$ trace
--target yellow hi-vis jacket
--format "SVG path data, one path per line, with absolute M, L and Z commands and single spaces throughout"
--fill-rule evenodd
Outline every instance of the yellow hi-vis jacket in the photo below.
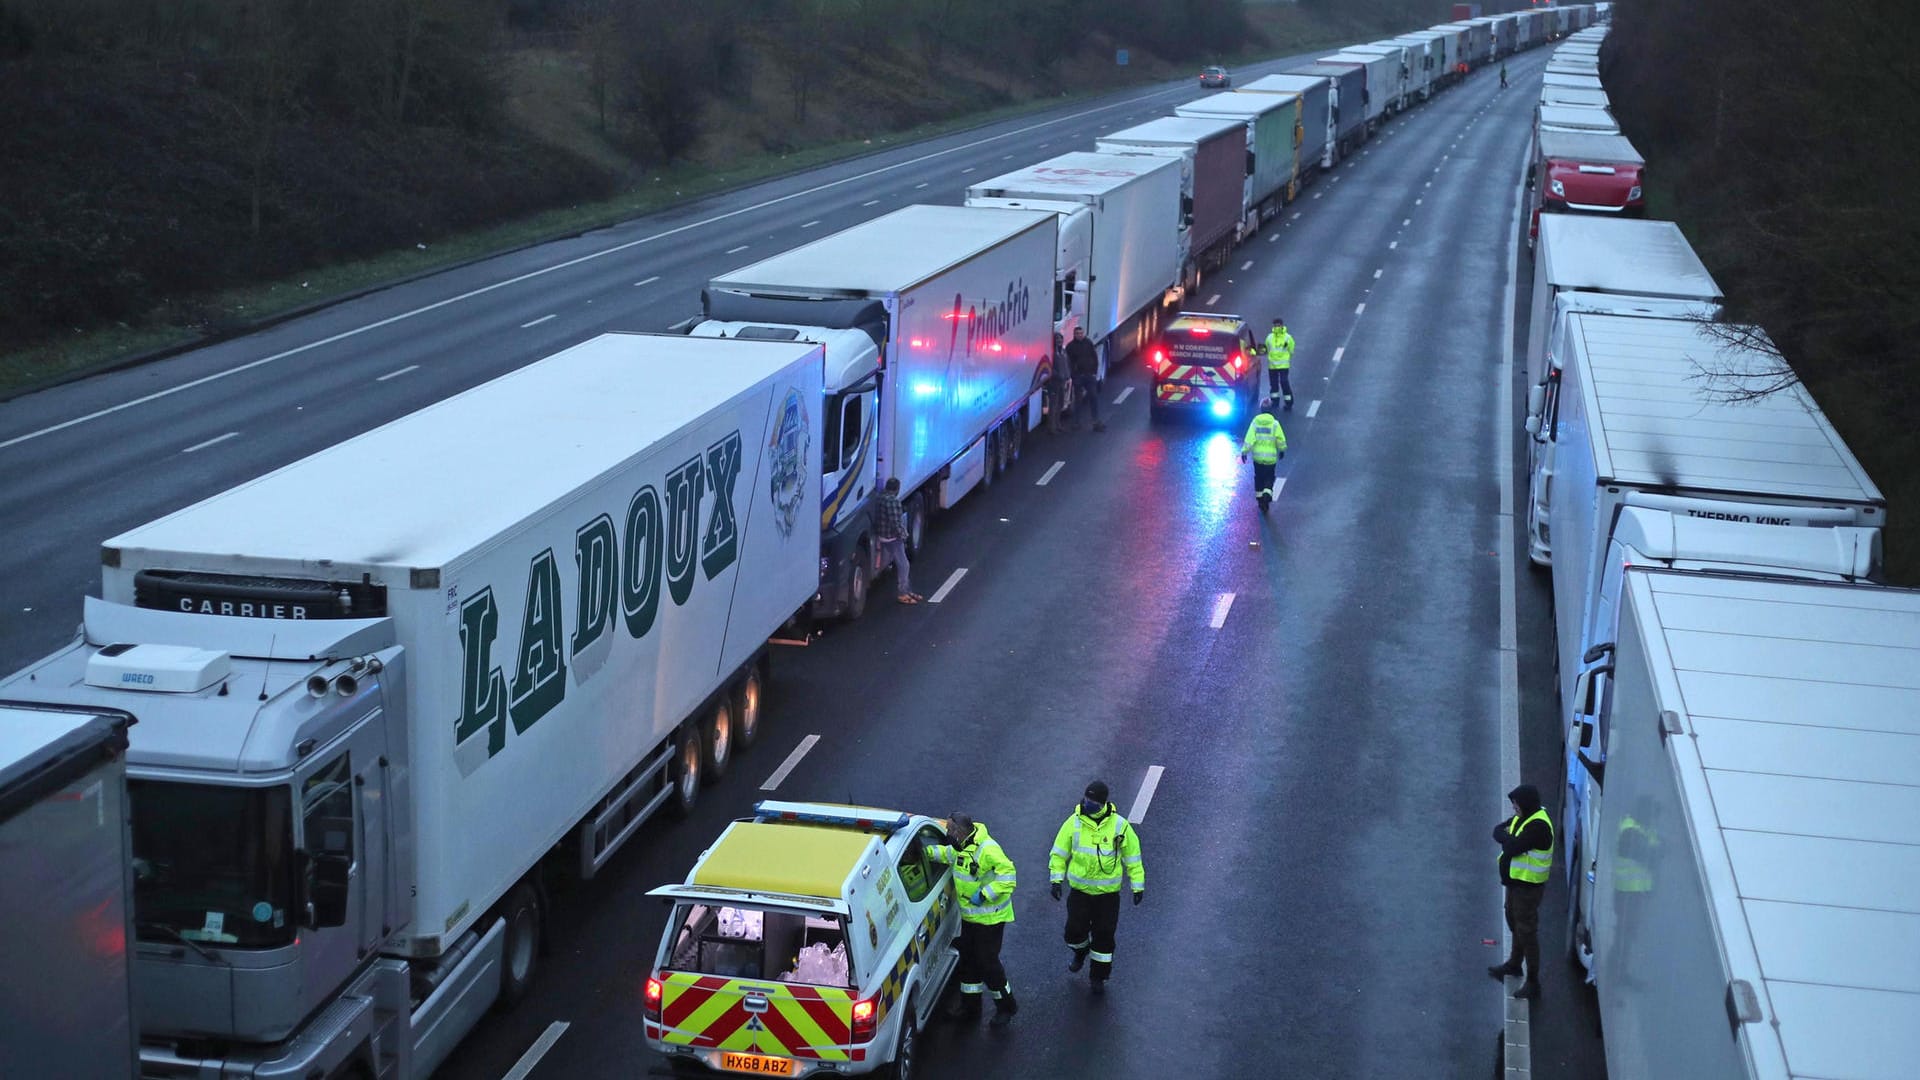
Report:
M 983 924 L 1007 923 L 1014 920 L 1012 897 L 1016 884 L 1015 866 L 983 825 L 976 822 L 971 837 L 959 849 L 947 844 L 927 846 L 924 850 L 929 860 L 953 866 L 954 880 L 964 922 Z
M 1250 455 L 1255 463 L 1263 465 L 1275 465 L 1287 447 L 1287 441 L 1278 418 L 1267 412 L 1261 412 L 1254 417 L 1245 435 L 1241 452 Z
M 1049 860 L 1049 880 L 1054 883 L 1063 882 L 1078 892 L 1095 895 L 1116 893 L 1121 887 L 1123 870 L 1135 893 L 1144 891 L 1144 871 L 1137 834 L 1108 802 L 1098 818 L 1088 816 L 1077 806 L 1059 829 Z
M 1295 339 L 1283 325 L 1271 330 L 1266 339 L 1266 345 L 1269 368 L 1274 369 L 1289 369 L 1292 355 L 1295 347 Z
M 1510 819 L 1507 826 L 1510 835 L 1519 836 L 1530 823 L 1537 819 L 1547 824 L 1550 838 L 1546 848 L 1529 850 L 1510 857 L 1508 875 L 1514 881 L 1543 884 L 1549 880 L 1554 846 L 1551 821 L 1544 809 L 1538 809 L 1523 819 L 1517 815 Z

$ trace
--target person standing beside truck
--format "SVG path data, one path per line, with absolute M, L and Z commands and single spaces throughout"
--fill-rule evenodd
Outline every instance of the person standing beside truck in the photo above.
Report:
M 1254 485 L 1261 513 L 1266 515 L 1272 500 L 1278 461 L 1283 458 L 1287 445 L 1286 437 L 1274 410 L 1272 397 L 1262 401 L 1260 412 L 1253 418 L 1244 436 L 1240 457 L 1243 464 L 1251 456 L 1254 466 Z
M 1291 411 L 1293 403 L 1290 381 L 1291 358 L 1295 347 L 1295 340 L 1280 317 L 1275 317 L 1265 344 L 1268 360 L 1270 395 L 1282 399 L 1285 411 Z
M 898 495 L 900 484 L 898 477 L 889 477 L 876 500 L 876 534 L 882 557 L 882 570 L 888 563 L 896 569 L 896 601 L 903 604 L 918 604 L 924 598 L 910 590 L 910 563 L 905 548 L 905 530 L 904 509 Z
M 982 995 L 990 992 L 996 1008 L 990 1025 L 1003 1028 L 1018 1010 L 1000 955 L 1006 927 L 1014 918 L 1012 899 L 1016 883 L 1015 866 L 984 826 L 976 823 L 968 816 L 957 812 L 949 816 L 947 844 L 927 846 L 924 851 L 930 861 L 950 865 L 963 920 L 957 944 L 960 997 L 948 1014 L 957 1020 L 977 1020 L 982 1011 Z
M 1112 966 L 1123 876 L 1130 882 L 1136 906 L 1144 899 L 1144 872 L 1138 836 L 1109 800 L 1109 790 L 1104 781 L 1095 780 L 1086 787 L 1081 801 L 1061 826 L 1049 858 L 1050 893 L 1055 902 L 1062 898 L 1063 884 L 1068 888 L 1065 939 L 1073 955 L 1067 969 L 1077 974 L 1091 957 L 1092 992 L 1102 994 Z
M 1070 366 L 1077 402 L 1084 402 L 1090 410 L 1093 431 L 1105 431 L 1105 424 L 1100 420 L 1098 405 L 1098 381 L 1099 365 L 1097 349 L 1087 336 L 1084 326 L 1076 326 L 1071 340 L 1065 350 Z M 1076 420 L 1076 431 L 1082 425 Z
M 1504 89 L 1508 87 L 1508 78 L 1507 67 L 1503 59 L 1499 72 L 1500 89 Z
M 1492 838 L 1500 847 L 1498 869 L 1505 892 L 1505 918 L 1513 940 L 1506 963 L 1488 967 L 1489 974 L 1496 979 L 1525 975 L 1524 984 L 1511 995 L 1515 998 L 1530 999 L 1539 997 L 1540 950 L 1538 940 L 1539 910 L 1551 869 L 1555 832 L 1534 785 L 1520 784 L 1507 795 L 1515 814 L 1493 828 Z
M 1052 361 L 1047 382 L 1048 403 L 1046 412 L 1049 432 L 1056 435 L 1061 432 L 1061 416 L 1065 408 L 1067 384 L 1069 377 L 1064 347 L 1064 338 L 1056 331 L 1053 336 Z

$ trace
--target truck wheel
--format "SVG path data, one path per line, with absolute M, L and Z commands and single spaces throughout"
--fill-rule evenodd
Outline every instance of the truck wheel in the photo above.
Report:
M 1025 431 L 1024 414 L 1010 421 L 1010 433 L 1008 457 L 1009 468 L 1019 460 L 1022 451 Z
M 701 725 L 700 740 L 702 748 L 704 781 L 709 784 L 716 783 L 724 777 L 733 758 L 735 719 L 733 694 L 724 692 L 713 705 L 705 722 Z
M 892 1058 L 885 1075 L 891 1080 L 912 1080 L 917 1074 L 916 1064 L 917 1052 L 917 1030 L 916 1015 L 917 1001 L 911 998 L 906 1003 L 902 1018 L 901 1027 Z
M 674 820 L 683 820 L 689 816 L 697 801 L 701 785 L 703 755 L 701 738 L 697 731 L 689 729 L 682 732 L 675 748 L 675 756 L 668 766 L 668 778 L 673 791 L 664 807 Z
M 541 926 L 541 914 L 538 893 L 524 878 L 510 892 L 501 909 L 506 925 L 503 943 L 500 992 L 496 1005 L 502 1009 L 511 1009 L 525 997 L 538 967 Z
M 903 506 L 905 521 L 905 543 L 910 558 L 918 558 L 923 546 L 927 524 L 926 502 L 922 495 L 916 494 L 908 499 Z
M 760 727 L 763 680 L 760 663 L 756 662 L 750 667 L 739 685 L 735 711 L 735 733 L 738 751 L 748 751 L 758 740 Z
M 848 601 L 843 615 L 847 622 L 858 621 L 864 614 L 867 606 L 869 586 L 872 574 L 871 553 L 863 542 L 855 550 L 848 590 Z
M 999 471 L 999 459 L 1000 449 L 999 428 L 987 432 L 985 444 L 984 465 L 979 487 L 983 489 L 991 487 Z

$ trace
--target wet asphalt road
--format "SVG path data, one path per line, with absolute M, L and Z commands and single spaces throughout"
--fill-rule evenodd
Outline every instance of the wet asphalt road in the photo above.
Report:
M 865 621 L 777 655 L 766 736 L 683 824 L 651 823 L 591 886 L 561 886 L 551 917 L 546 965 L 530 999 L 471 1035 L 440 1075 L 498 1078 L 556 1021 L 570 1025 L 531 1074 L 538 1078 L 634 1076 L 657 1062 L 641 1040 L 637 997 L 665 912 L 644 890 L 676 879 L 806 734 L 821 740 L 778 789 L 779 796 L 973 812 L 1005 845 L 1024 876 L 1004 954 L 1022 1009 L 1008 1032 L 932 1027 L 921 1047 L 928 1077 L 1445 1077 L 1490 1075 L 1503 997 L 1483 972 L 1501 932 L 1489 828 L 1500 809 L 1498 453 L 1517 454 L 1513 417 L 1499 416 L 1500 350 L 1514 192 L 1542 50 L 1512 61 L 1513 91 L 1485 71 L 1393 122 L 1333 178 L 1323 178 L 1188 303 L 1265 320 L 1284 312 L 1298 339 L 1284 488 L 1270 518 L 1258 516 L 1233 434 L 1195 423 L 1149 424 L 1139 366 L 1121 365 L 1104 393 L 1108 431 L 1033 439 L 1013 472 L 936 522 L 914 580 L 926 595 L 966 569 L 943 603 L 905 610 L 880 602 Z M 552 296 L 506 296 L 474 313 L 390 323 L 373 351 L 352 337 L 208 386 L 0 451 L 12 477 L 0 513 L 10 539 L 0 657 L 10 668 L 57 643 L 96 581 L 90 545 L 108 533 L 604 329 L 690 313 L 695 278 L 797 243 L 767 229 L 766 247 L 728 255 L 738 236 L 671 247 L 673 296 L 635 303 L 639 268 L 597 260 L 554 272 L 550 290 L 624 306 L 511 331 L 553 308 Z M 1165 773 L 1140 822 L 1150 887 L 1145 905 L 1123 909 L 1113 991 L 1099 1001 L 1063 969 L 1062 916 L 1043 886 L 1050 837 L 1088 779 L 1103 776 L 1128 811 L 1153 765 Z M 142 381 L 164 386 L 383 319 L 373 297 L 227 351 L 81 384 L 33 414 L 29 398 L 0 408 L 0 440 L 128 398 Z M 1558 784 L 1557 741 L 1548 701 L 1546 588 L 1521 569 L 1518 585 L 1523 775 L 1546 791 Z M 1549 966 L 1548 997 L 1536 1014 L 1534 1076 L 1604 1076 L 1584 1003 Z M 953 201 L 965 180 L 943 159 L 944 183 L 921 190 L 917 165 L 886 176 L 901 201 Z M 179 450 L 237 427 L 263 437 L 227 456 Z M 1029 133 L 1006 167 L 1090 144 L 1091 135 L 1039 148 Z M 449 297 L 498 279 L 473 268 L 431 286 Z M 537 259 L 543 267 L 623 239 L 603 233 Z M 1558 955 L 1564 905 L 1548 898 L 1544 952 Z M 790 203 L 761 210 L 788 231 L 813 218 Z M 83 456 L 90 476 L 81 497 L 55 495 Z M 1133 122 L 1194 96 L 1183 86 Z M 845 197 L 844 216 L 884 210 Z M 432 299 L 387 298 L 395 313 Z

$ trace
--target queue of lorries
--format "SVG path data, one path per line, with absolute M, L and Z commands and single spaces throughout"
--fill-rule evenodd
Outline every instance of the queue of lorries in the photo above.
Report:
M 859 617 L 879 570 L 876 492 L 898 480 L 911 552 L 935 515 L 1005 472 L 1050 409 L 1074 408 L 1070 390 L 1049 398 L 1058 340 L 1084 327 L 1106 366 L 1150 342 L 1204 275 L 1393 115 L 1500 57 L 1590 25 L 1595 4 L 1468 20 L 1350 49 L 1101 139 L 1095 153 L 1070 153 L 973 186 L 962 206 L 912 206 L 712 279 L 682 333 L 600 336 L 103 542 L 101 596 L 85 599 L 73 641 L 0 683 L 0 869 L 14 882 L 68 858 L 76 869 L 34 893 L 94 897 L 83 907 L 6 907 L 5 954 L 69 969 L 74 993 L 12 996 L 0 1057 L 38 1074 L 127 1072 L 166 1077 L 425 1077 L 486 1014 L 527 994 L 540 959 L 550 874 L 590 879 L 656 811 L 682 816 L 760 733 L 774 645 L 803 638 L 813 619 Z M 677 908 L 636 1007 L 651 1042 L 677 1064 L 760 1074 L 907 1072 L 918 1027 L 949 977 L 957 919 L 944 866 L 924 857 L 942 823 L 906 814 L 804 804 L 764 804 L 664 894 Z M 1237 386 L 1256 385 L 1245 337 L 1195 362 Z M 94 743 L 113 749 L 99 776 L 71 766 Z M 59 1010 L 93 1001 L 85 1025 Z
M 1759 329 L 1716 322 L 1724 296 L 1675 224 L 1608 215 L 1620 205 L 1581 206 L 1551 124 L 1548 85 L 1537 125 L 1541 182 L 1554 178 L 1546 207 L 1600 212 L 1539 215 L 1526 361 L 1530 471 L 1527 526 L 1530 559 L 1552 574 L 1556 698 L 1566 757 L 1558 855 L 1569 885 L 1569 949 L 1596 988 L 1609 1075 L 1616 1080 L 1677 1077 L 1911 1077 L 1920 1049 L 1920 591 L 1884 587 L 1878 581 L 1886 499 Z M 1561 51 L 1594 52 L 1603 29 L 1571 37 Z M 1582 172 L 1627 165 L 1624 156 L 1581 156 Z

